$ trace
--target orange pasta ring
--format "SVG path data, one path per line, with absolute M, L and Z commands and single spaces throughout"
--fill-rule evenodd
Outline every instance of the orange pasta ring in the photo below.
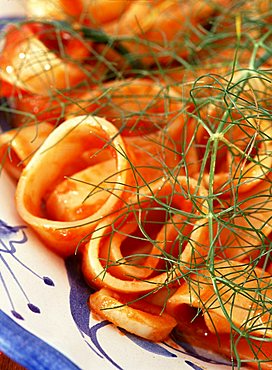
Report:
M 230 322 L 235 327 L 241 330 L 250 332 L 252 336 L 260 337 L 264 336 L 272 338 L 271 313 L 264 308 L 269 306 L 269 302 L 271 298 L 271 276 L 263 271 L 259 268 L 248 265 L 234 261 L 215 260 L 213 269 L 215 277 L 206 269 L 201 269 L 198 275 L 192 275 L 189 280 L 180 287 L 167 302 L 167 312 L 175 317 L 175 312 L 178 312 L 178 306 L 185 304 L 202 310 L 207 327 L 210 332 L 219 334 L 232 332 Z M 214 284 L 218 288 L 218 293 L 215 292 Z
M 106 287 L 115 291 L 135 293 L 153 291 L 163 287 L 166 283 L 171 285 L 183 271 L 187 270 L 189 265 L 194 265 L 201 262 L 209 249 L 207 235 L 205 199 L 205 190 L 197 189 L 197 182 L 193 179 L 189 180 L 181 176 L 174 181 L 159 180 L 153 184 L 149 185 L 146 190 L 141 189 L 129 206 L 124 207 L 123 213 L 131 212 L 133 223 L 129 217 L 122 219 L 122 212 L 119 212 L 117 223 L 113 217 L 98 224 L 92 238 L 83 251 L 83 270 L 86 280 L 92 285 L 99 287 Z M 188 225 L 179 224 L 172 224 L 178 216 L 172 218 L 168 215 L 166 220 L 164 214 L 163 218 L 153 220 L 156 232 L 150 238 L 155 240 L 149 243 L 149 250 L 141 249 L 146 242 L 144 232 L 135 234 L 135 224 L 140 223 L 141 219 L 136 220 L 144 214 L 146 206 L 148 211 L 152 198 L 168 207 L 175 209 L 175 212 L 185 212 L 185 218 L 190 221 Z M 125 258 L 121 250 L 121 245 L 126 241 L 127 248 L 126 255 L 128 255 L 135 245 L 137 259 L 137 247 L 140 254 L 151 255 L 145 260 L 144 258 L 133 266 L 129 266 L 129 263 L 125 263 Z M 172 267 L 166 272 L 167 268 L 160 268 L 156 272 L 156 266 L 160 257 L 160 252 L 165 246 L 169 259 L 173 251 Z M 179 237 L 183 241 L 182 230 L 186 230 L 185 239 L 189 238 L 182 251 Z M 169 233 L 173 239 L 173 247 L 170 241 L 165 240 L 167 233 L 167 225 L 170 229 Z M 191 200 L 186 198 L 186 194 L 194 194 L 196 203 L 192 205 Z M 164 210 L 158 204 L 155 209 Z M 139 242 L 139 248 L 135 240 L 138 236 Z M 121 269 L 117 267 L 120 260 Z M 145 227 L 143 223 L 139 230 Z M 143 208 L 141 208 L 141 199 L 143 203 Z M 147 223 L 152 222 L 151 218 Z M 159 239 L 156 241 L 156 234 Z M 182 215 L 179 221 L 183 219 Z
M 115 325 L 141 337 L 155 342 L 165 340 L 176 324 L 176 320 L 168 314 L 162 311 L 160 307 L 148 303 L 140 301 L 136 304 L 124 302 L 121 295 L 108 289 L 104 288 L 90 296 L 89 301 L 90 309 L 104 319 L 108 320 Z
M 78 99 L 77 104 L 69 106 L 67 115 L 71 117 L 78 114 L 92 113 L 104 117 L 117 127 L 124 138 L 127 148 L 133 152 L 135 160 L 133 164 L 146 182 L 161 176 L 164 171 L 172 171 L 180 175 L 184 174 L 184 167 L 191 177 L 200 170 L 195 146 L 191 143 L 194 133 L 194 122 L 188 118 L 187 112 L 180 96 L 172 89 L 148 79 L 137 78 L 106 83 L 102 86 L 82 94 Z
M 16 201 L 18 212 L 24 221 L 28 223 L 48 246 L 58 253 L 65 256 L 74 253 L 80 242 L 86 242 L 100 220 L 118 209 L 121 197 L 127 183 L 129 162 L 126 157 L 126 151 L 123 141 L 112 124 L 102 118 L 87 116 L 82 116 L 68 120 L 55 129 L 31 159 L 25 168 L 19 180 L 16 193 Z M 114 159 L 116 176 L 115 182 L 111 184 L 111 189 L 108 193 L 104 203 L 100 208 L 83 219 L 69 222 L 56 221 L 47 218 L 43 207 L 47 196 L 64 178 L 89 165 L 84 160 L 84 152 L 94 148 L 98 152 L 104 150 L 109 151 Z
M 182 3 L 176 1 L 163 0 L 154 2 L 144 1 L 134 1 L 119 19 L 103 26 L 104 31 L 114 36 L 120 36 L 129 38 L 131 39 L 122 43 L 133 55 L 137 59 L 147 65 L 151 65 L 157 62 L 162 63 L 168 63 L 175 59 L 175 55 L 184 57 L 188 57 L 188 48 L 182 47 L 189 38 L 191 43 L 196 42 L 199 38 L 196 32 L 193 32 L 193 27 L 199 27 L 197 32 L 202 33 L 200 25 L 205 26 L 208 19 L 218 11 L 220 5 L 229 1 L 224 0 L 215 6 L 204 1 L 186 1 Z
M 178 229 L 181 230 L 185 238 L 191 230 L 191 225 L 186 225 L 184 216 L 180 215 L 176 215 L 172 217 L 171 221 L 167 221 L 162 225 L 160 219 L 152 218 L 144 220 L 145 206 L 149 209 L 146 213 L 152 213 L 152 202 L 145 205 L 143 200 L 141 200 L 142 207 L 137 211 L 133 211 L 135 217 L 139 211 L 143 220 L 136 221 L 133 217 L 128 217 L 124 226 L 119 229 L 113 235 L 105 244 L 101 253 L 101 260 L 106 262 L 108 272 L 113 275 L 121 279 L 128 280 L 144 280 L 157 273 L 163 267 L 165 260 L 167 254 L 177 257 L 178 251 Z M 141 235 L 139 228 L 138 222 L 140 223 L 140 227 L 146 231 Z M 150 238 L 150 241 L 145 239 L 145 238 Z M 139 245 L 137 249 L 137 240 Z M 150 249 L 150 244 L 153 245 Z M 153 212 L 156 213 L 155 209 Z
M 75 62 L 70 59 L 64 60 L 51 50 L 39 39 L 37 34 L 31 29 L 32 25 L 25 24 L 18 28 L 14 26 L 10 26 L 7 31 L 5 36 L 3 49 L 0 58 L 0 78 L 16 88 L 35 94 L 49 96 L 52 90 L 70 88 L 75 85 L 84 80 L 90 75 L 90 71 L 87 72 Z
M 115 125 L 123 136 L 136 136 L 149 134 L 166 128 L 174 122 L 179 122 L 182 127 L 182 118 L 184 105 L 179 94 L 172 89 L 167 88 L 164 84 L 157 83 L 149 79 L 139 78 L 127 79 L 108 82 L 91 90 L 86 91 L 80 96 L 78 96 L 76 104 L 69 106 L 67 113 L 67 117 L 90 113 L 104 117 Z

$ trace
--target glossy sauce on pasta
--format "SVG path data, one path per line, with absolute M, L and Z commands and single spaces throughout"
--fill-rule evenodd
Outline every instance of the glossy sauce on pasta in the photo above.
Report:
M 269 2 L 258 0 L 250 5 L 229 0 L 211 1 L 115 1 L 110 8 L 107 1 L 72 1 L 38 2 L 41 10 L 37 15 L 36 1 L 27 0 L 28 19 L 21 24 L 8 26 L 5 31 L 0 59 L 1 96 L 9 102 L 3 109 L 11 110 L 12 130 L 0 135 L 0 157 L 2 166 L 17 182 L 16 205 L 19 214 L 48 247 L 65 258 L 76 252 L 81 255 L 83 272 L 86 282 L 97 291 L 90 295 L 88 302 L 91 312 L 134 334 L 152 341 L 164 341 L 172 335 L 179 341 L 219 353 L 240 366 L 239 362 L 258 368 L 271 369 L 271 242 L 272 218 L 271 183 L 272 148 L 270 74 L 271 64 L 265 43 L 271 41 L 269 26 Z

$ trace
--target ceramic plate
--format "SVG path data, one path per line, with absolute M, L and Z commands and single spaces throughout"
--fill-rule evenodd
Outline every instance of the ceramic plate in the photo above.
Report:
M 99 321 L 92 317 L 87 306 L 87 299 L 91 291 L 83 281 L 76 257 L 69 258 L 65 261 L 46 249 L 19 217 L 16 212 L 14 201 L 15 183 L 2 171 L 0 179 L 0 295 L 0 350 L 28 369 L 119 369 L 179 369 L 213 369 L 220 370 L 232 368 L 229 364 L 209 353 L 172 340 L 162 343 L 151 343 L 113 327 L 108 321 Z M 1 17 L 10 18 L 24 15 L 21 1 L 7 0 L 0 0 Z M 6 126 L 2 118 L 2 127 Z

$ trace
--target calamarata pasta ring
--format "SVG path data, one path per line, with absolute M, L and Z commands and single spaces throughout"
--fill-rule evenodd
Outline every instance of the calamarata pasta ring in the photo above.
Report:
M 24 170 L 19 180 L 16 195 L 16 200 L 19 214 L 39 235 L 49 246 L 62 255 L 67 255 L 75 253 L 77 247 L 84 235 L 91 234 L 99 220 L 117 209 L 120 202 L 120 197 L 127 183 L 129 162 L 126 157 L 126 151 L 121 137 L 117 135 L 117 131 L 114 126 L 102 118 L 87 116 L 81 116 L 70 119 L 53 131 L 32 158 Z M 82 158 L 83 153 L 91 149 L 98 153 L 106 147 L 107 158 L 112 157 L 113 174 L 117 176 L 110 184 L 110 190 L 103 193 L 104 205 L 98 210 L 84 219 L 65 222 L 46 218 L 43 207 L 46 198 L 56 185 L 63 180 L 65 176 L 71 176 L 87 165 Z M 46 178 L 41 175 L 49 162 Z M 95 171 L 93 182 L 97 178 Z M 84 198 L 79 201 L 84 204 Z

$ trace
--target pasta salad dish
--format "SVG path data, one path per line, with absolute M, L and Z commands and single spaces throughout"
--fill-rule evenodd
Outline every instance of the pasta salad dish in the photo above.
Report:
M 271 252 L 272 220 L 271 173 L 272 163 L 271 67 L 272 63 L 272 6 L 269 0 L 240 1 L 236 0 L 156 0 L 152 1 L 106 0 L 47 0 L 26 0 L 26 18 L 5 22 L 1 35 L 0 72 L 1 116 L 6 118 L 0 138 L 1 172 L 5 171 L 16 185 L 16 210 L 21 218 L 48 248 L 65 259 L 76 254 L 80 261 L 81 271 L 90 290 L 87 304 L 91 313 L 112 323 L 117 327 L 152 342 L 160 342 L 170 338 L 204 348 L 208 348 L 230 361 L 236 368 L 272 369 L 272 257 Z

